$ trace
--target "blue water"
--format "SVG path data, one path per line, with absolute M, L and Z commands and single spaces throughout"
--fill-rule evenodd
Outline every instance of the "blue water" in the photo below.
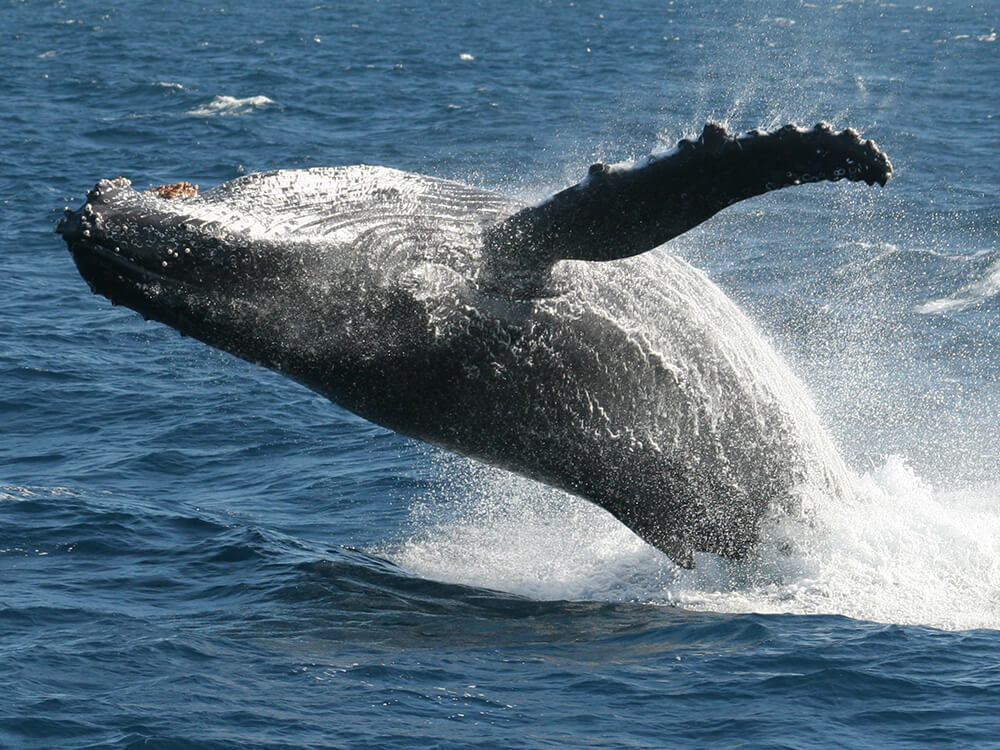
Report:
M 589 2 L 129 2 L 3 0 L 0 63 L 0 748 L 650 747 L 657 748 L 1000 747 L 1000 180 L 1000 49 L 997 5 L 977 2 L 891 3 Z M 808 386 L 823 420 L 865 490 L 854 506 L 830 508 L 790 555 L 737 564 L 702 556 L 695 571 L 682 571 L 593 507 L 555 491 L 450 457 L 369 424 L 273 373 L 252 367 L 90 295 L 52 228 L 65 205 L 77 206 L 97 178 L 127 175 L 137 186 L 189 180 L 206 188 L 250 171 L 366 162 L 458 179 L 532 200 L 580 179 L 591 161 L 635 159 L 695 133 L 711 118 L 738 130 L 823 120 L 859 129 L 890 153 L 897 173 L 885 191 L 844 184 L 807 186 L 736 205 L 667 248 L 705 270 L 748 312 Z

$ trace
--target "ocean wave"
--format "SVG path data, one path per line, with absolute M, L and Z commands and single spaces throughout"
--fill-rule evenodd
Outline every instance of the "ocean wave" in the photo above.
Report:
M 947 264 L 959 264 L 974 261 L 993 252 L 991 248 L 970 252 L 951 252 L 927 246 L 909 246 L 886 241 L 873 242 L 861 240 L 849 242 L 838 242 L 833 245 L 837 252 L 844 255 L 853 254 L 857 256 L 856 260 L 841 267 L 836 273 L 843 275 L 852 275 L 857 273 L 860 268 L 876 267 L 882 265 L 894 265 L 901 260 L 918 262 L 931 261 Z
M 187 114 L 197 116 L 236 116 L 246 114 L 254 110 L 263 108 L 274 103 L 272 99 L 262 95 L 240 98 L 224 95 L 217 95 L 208 103 L 188 111 Z
M 951 295 L 928 301 L 916 308 L 917 312 L 924 314 L 937 314 L 947 312 L 959 312 L 978 305 L 997 296 L 1000 292 L 1000 261 L 996 261 L 988 267 L 982 277 L 964 286 Z

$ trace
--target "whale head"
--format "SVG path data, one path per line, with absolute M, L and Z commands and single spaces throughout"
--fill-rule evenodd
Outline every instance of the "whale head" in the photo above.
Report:
M 313 242 L 308 235 L 285 233 L 278 235 L 254 224 L 253 215 L 223 203 L 202 201 L 186 183 L 144 192 L 135 191 L 126 178 L 99 181 L 78 210 L 67 210 L 55 230 L 63 236 L 79 270 L 92 291 L 192 337 L 256 363 L 260 363 L 329 393 L 342 381 L 356 379 L 366 362 L 358 353 L 379 348 L 365 345 L 365 338 L 381 341 L 410 334 L 408 300 L 372 275 L 371 259 L 335 242 Z

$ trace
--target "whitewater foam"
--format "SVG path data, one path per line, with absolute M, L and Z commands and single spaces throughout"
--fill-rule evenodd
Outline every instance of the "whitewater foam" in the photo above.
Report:
M 235 116 L 245 114 L 275 103 L 268 97 L 262 95 L 240 98 L 224 95 L 217 95 L 210 102 L 191 110 L 187 114 L 198 116 Z
M 683 571 L 600 508 L 562 492 L 498 470 L 449 456 L 438 459 L 450 479 L 412 511 L 412 534 L 380 552 L 405 569 L 426 578 L 505 591 L 543 600 L 637 601 L 703 611 L 742 613 L 837 614 L 857 619 L 956 630 L 981 628 L 1000 629 L 1000 513 L 995 509 L 1000 487 L 938 490 L 919 478 L 899 456 L 888 457 L 880 467 L 858 478 L 858 494 L 850 501 L 817 508 L 810 523 L 775 523 L 752 558 L 737 562 L 706 554 L 696 555 L 696 568 Z
M 598 506 L 527 479 L 450 454 L 437 456 L 437 464 L 447 480 L 411 510 L 412 533 L 408 538 L 379 552 L 401 567 L 426 578 L 510 592 L 542 600 L 639 600 L 673 580 L 678 569 L 666 556 L 647 544 Z
M 963 287 L 951 295 L 929 301 L 918 307 L 917 312 L 927 314 L 962 311 L 984 302 L 1000 294 L 1000 261 L 996 261 L 988 268 L 982 278 L 978 279 Z

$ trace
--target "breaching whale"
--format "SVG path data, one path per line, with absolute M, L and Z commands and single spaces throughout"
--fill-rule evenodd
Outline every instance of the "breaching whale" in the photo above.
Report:
M 282 372 L 376 424 L 566 490 L 600 505 L 679 564 L 690 567 L 695 550 L 740 558 L 754 547 L 766 517 L 797 512 L 807 495 L 835 501 L 849 491 L 849 477 L 798 381 L 744 315 L 704 274 L 669 253 L 646 253 L 738 201 L 789 185 L 844 179 L 884 185 L 893 170 L 885 155 L 851 129 L 836 133 L 827 124 L 734 136 L 711 122 L 697 140 L 682 140 L 673 151 L 628 167 L 594 164 L 583 181 L 532 207 L 461 183 L 373 166 L 274 171 L 243 176 L 200 195 L 186 182 L 139 193 L 123 178 L 102 181 L 57 226 L 91 290 L 218 348 Z

